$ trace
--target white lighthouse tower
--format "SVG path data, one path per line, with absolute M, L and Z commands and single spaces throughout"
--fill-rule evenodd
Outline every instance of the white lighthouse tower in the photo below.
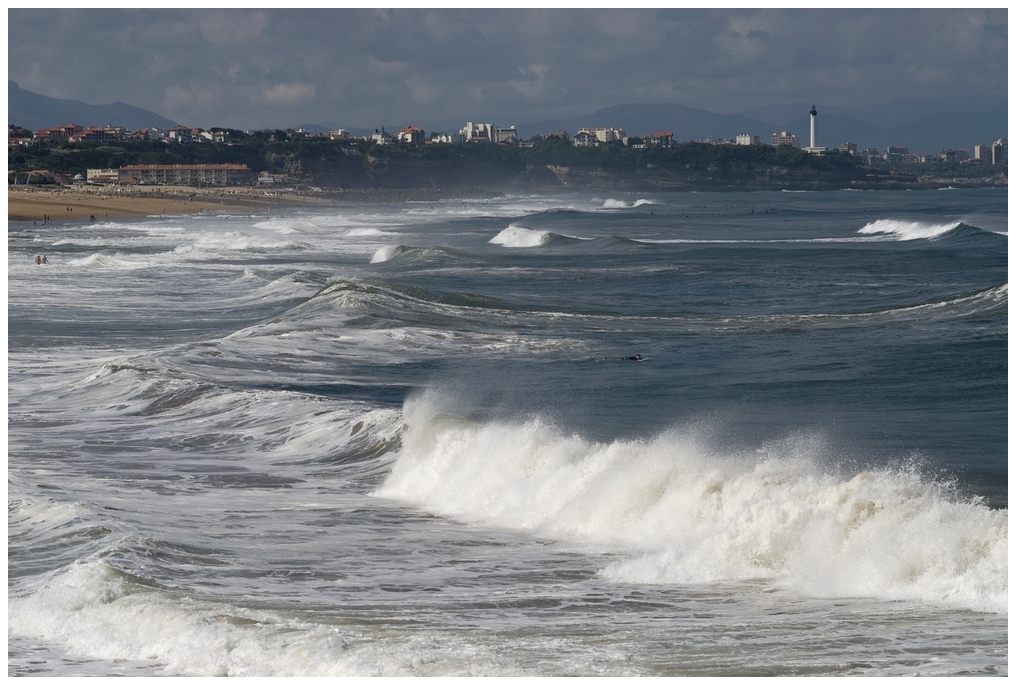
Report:
M 815 106 L 813 103 L 810 113 L 810 146 L 805 149 L 807 152 L 820 155 L 826 152 L 827 148 L 817 146 L 817 111 Z

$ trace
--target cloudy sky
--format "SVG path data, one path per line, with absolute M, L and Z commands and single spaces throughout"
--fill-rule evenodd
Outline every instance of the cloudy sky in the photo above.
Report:
M 625 103 L 674 103 L 726 113 L 772 104 L 811 101 L 838 106 L 863 105 L 914 96 L 1007 92 L 1007 9 L 972 10 L 517 10 L 43 10 L 9 9 L 9 78 L 32 92 L 96 104 L 124 101 L 190 126 L 283 127 L 325 122 L 350 127 L 419 125 L 430 131 L 462 126 L 467 119 L 505 125 L 570 117 Z

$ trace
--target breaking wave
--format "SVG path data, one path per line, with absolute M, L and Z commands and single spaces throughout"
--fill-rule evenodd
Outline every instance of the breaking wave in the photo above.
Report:
M 118 662 L 155 675 L 246 676 L 331 676 L 518 675 L 517 671 L 499 665 L 493 648 L 475 645 L 463 639 L 443 634 L 418 639 L 379 629 L 373 634 L 358 627 L 311 620 L 281 611 L 244 607 L 199 598 L 184 601 L 152 581 L 118 569 L 98 555 L 44 579 L 34 593 L 9 598 L 8 622 L 10 634 L 65 645 L 76 654 Z M 152 541 L 125 537 L 117 546 L 150 546 Z
M 403 245 L 386 245 L 377 249 L 369 262 L 372 264 L 385 262 L 410 251 L 414 248 Z
M 857 232 L 863 235 L 881 235 L 903 241 L 934 238 L 943 235 L 960 227 L 963 222 L 956 222 L 945 224 L 931 224 L 919 222 L 888 219 L 882 219 L 868 224 Z
M 823 468 L 827 447 L 808 437 L 792 437 L 739 455 L 719 452 L 693 431 L 670 431 L 652 439 L 600 443 L 564 433 L 537 417 L 521 423 L 470 423 L 442 411 L 439 399 L 427 395 L 408 401 L 403 411 L 408 427 L 390 475 L 375 495 L 408 500 L 429 511 L 470 523 L 522 529 L 624 555 L 601 572 L 607 578 L 634 583 L 683 583 L 763 581 L 812 597 L 860 597 L 925 602 L 988 612 L 1007 612 L 1007 513 L 956 497 L 950 486 L 931 481 L 909 466 L 839 475 Z
M 509 225 L 488 242 L 511 248 L 526 248 L 539 246 L 549 241 L 553 234 L 547 231 L 539 231 L 530 229 L 514 224 Z
M 649 204 L 657 204 L 656 202 L 646 199 L 640 199 L 632 203 L 629 203 L 623 200 L 609 199 L 608 197 L 600 208 L 607 209 L 618 209 L 638 207 Z

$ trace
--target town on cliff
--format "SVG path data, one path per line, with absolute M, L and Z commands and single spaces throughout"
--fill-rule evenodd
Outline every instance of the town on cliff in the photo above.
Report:
M 411 125 L 392 133 L 382 127 L 361 137 L 344 130 L 314 133 L 303 130 L 242 131 L 225 128 L 202 129 L 179 126 L 132 131 L 114 126 L 86 128 L 71 124 L 32 131 L 9 124 L 8 147 L 9 185 L 116 185 L 251 186 L 260 188 L 379 189 L 472 189 L 550 191 L 572 188 L 639 190 L 887 189 L 1007 185 L 1007 141 L 1002 138 L 963 149 L 916 153 L 901 145 L 861 150 L 849 141 L 830 149 L 817 144 L 816 109 L 811 110 L 810 145 L 802 147 L 798 134 L 787 131 L 774 132 L 768 142 L 748 133 L 726 138 L 676 142 L 670 130 L 631 135 L 619 127 L 580 128 L 573 136 L 563 129 L 521 140 L 514 127 L 470 122 L 457 132 L 427 132 Z

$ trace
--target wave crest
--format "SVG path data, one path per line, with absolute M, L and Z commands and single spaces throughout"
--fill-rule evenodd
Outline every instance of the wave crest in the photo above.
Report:
M 540 246 L 550 240 L 552 233 L 545 231 L 539 231 L 530 229 L 514 224 L 510 224 L 507 228 L 503 229 L 500 233 L 490 240 L 489 243 L 496 244 L 511 248 L 524 248 Z
M 633 203 L 629 203 L 623 200 L 612 199 L 608 198 L 604 202 L 601 208 L 606 209 L 620 209 L 637 207 L 649 204 L 658 204 L 653 201 L 646 199 L 639 199 Z
M 889 219 L 882 219 L 868 224 L 859 230 L 858 234 L 869 235 L 882 235 L 902 241 L 935 238 L 958 228 L 962 222 L 956 222 L 945 224 L 930 224 L 913 221 L 905 221 Z
M 402 245 L 386 245 L 377 249 L 370 261 L 371 264 L 386 262 L 411 250 L 413 248 Z
M 652 440 L 597 443 L 563 433 L 538 418 L 522 423 L 468 423 L 442 412 L 438 401 L 426 395 L 408 402 L 404 412 L 409 427 L 386 483 L 375 494 L 411 501 L 433 512 L 473 523 L 522 529 L 624 553 L 628 558 L 604 569 L 604 575 L 621 581 L 651 583 L 765 580 L 811 596 L 867 596 L 943 603 L 970 609 L 1004 613 L 1007 609 L 1007 516 L 978 503 L 956 501 L 948 487 L 927 480 L 911 469 L 868 471 L 844 478 L 820 469 L 822 446 L 806 438 L 792 438 L 760 448 L 756 454 L 717 454 L 693 433 L 668 432 Z

